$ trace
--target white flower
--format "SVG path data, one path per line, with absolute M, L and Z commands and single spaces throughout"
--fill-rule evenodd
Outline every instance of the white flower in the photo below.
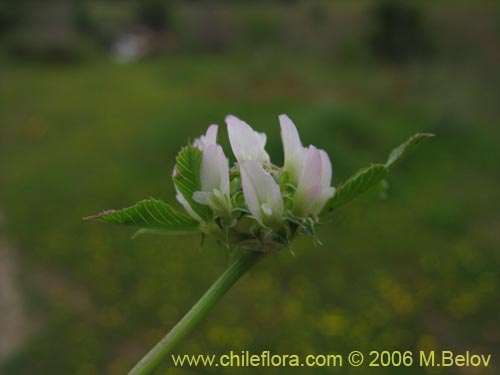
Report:
M 234 154 L 238 162 L 241 163 L 247 160 L 253 160 L 262 163 L 269 163 L 269 156 L 264 149 L 266 142 L 266 135 L 263 133 L 259 133 L 255 131 L 245 122 L 229 114 L 225 119 L 227 126 L 230 143 Z
M 331 187 L 332 173 L 332 169 L 330 160 L 327 154 L 324 150 L 318 150 L 315 146 L 303 147 L 295 125 L 287 115 L 283 114 L 279 116 L 281 130 L 281 134 L 284 150 L 284 171 L 288 172 L 291 183 L 297 186 L 294 196 L 294 209 L 296 214 L 303 217 L 307 216 L 311 214 L 318 215 L 324 207 L 327 201 L 334 195 L 335 189 Z
M 290 183 L 297 184 L 302 171 L 306 150 L 302 145 L 298 132 L 294 124 L 288 116 L 284 114 L 279 116 L 281 131 L 281 136 L 284 149 L 284 169 L 289 175 Z
M 213 124 L 208 127 L 206 134 L 199 137 L 194 140 L 193 145 L 203 151 L 204 149 L 210 145 L 215 145 L 216 143 L 217 134 L 218 130 L 218 125 L 214 124 Z
M 232 208 L 230 197 L 229 163 L 220 145 L 210 144 L 203 150 L 202 159 L 200 167 L 200 179 L 202 191 L 195 192 L 193 198 L 196 202 L 209 206 L 216 211 L 223 212 L 230 216 Z
M 301 174 L 298 183 L 297 188 L 293 197 L 295 213 L 299 216 L 304 217 L 311 214 L 316 215 L 320 213 L 327 201 L 334 195 L 335 189 L 331 186 L 332 170 L 330 161 L 327 154 L 324 150 L 319 150 L 312 145 L 307 148 L 305 152 Z
M 261 225 L 273 227 L 281 223 L 284 210 L 284 205 L 279 186 L 271 175 L 265 171 L 261 164 L 254 160 L 248 160 L 240 163 L 240 168 L 243 192 L 247 206 L 253 216 Z

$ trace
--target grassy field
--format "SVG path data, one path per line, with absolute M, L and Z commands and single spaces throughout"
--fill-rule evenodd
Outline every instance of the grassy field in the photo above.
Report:
M 305 354 L 347 353 L 351 350 L 414 350 L 434 348 L 499 354 L 500 232 L 499 202 L 500 82 L 492 67 L 474 67 L 439 63 L 398 68 L 383 66 L 345 66 L 322 60 L 263 55 L 248 57 L 174 57 L 122 65 L 103 60 L 63 67 L 3 63 L 0 90 L 0 202 L 7 216 L 5 235 L 19 248 L 22 265 L 21 279 L 37 329 L 23 350 L 4 365 L 4 374 L 124 374 L 176 321 L 230 262 L 227 253 L 209 240 L 201 250 L 199 237 L 146 237 L 130 240 L 133 230 L 97 223 L 82 222 L 80 218 L 108 208 L 120 208 L 152 195 L 174 203 L 171 173 L 176 153 L 184 143 L 204 132 L 209 123 L 223 124 L 224 115 L 232 112 L 268 135 L 268 150 L 275 161 L 283 160 L 277 116 L 286 112 L 296 122 L 305 144 L 314 144 L 327 150 L 332 158 L 335 186 L 368 163 L 384 161 L 389 150 L 417 131 L 433 132 L 437 135 L 397 168 L 389 179 L 389 195 L 384 201 L 375 190 L 341 210 L 318 234 L 324 245 L 316 248 L 309 240 L 298 240 L 293 247 L 295 255 L 285 250 L 269 258 L 240 282 L 190 338 L 179 347 L 179 353 L 222 353 L 242 350 Z M 170 369 L 170 374 L 195 374 L 201 369 Z M 268 374 L 289 373 L 288 368 L 265 368 Z M 204 369 L 203 373 L 235 373 L 232 369 Z M 401 370 L 388 368 L 372 373 L 395 374 Z M 327 373 L 360 373 L 336 368 Z M 307 373 L 325 374 L 325 369 L 316 368 Z M 423 373 L 418 367 L 404 373 Z M 494 374 L 498 367 L 483 372 Z M 223 131 L 222 144 L 228 145 Z M 242 374 L 254 369 L 239 369 Z

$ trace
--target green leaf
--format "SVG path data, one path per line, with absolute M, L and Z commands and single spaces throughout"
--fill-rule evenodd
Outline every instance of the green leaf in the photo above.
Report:
M 183 228 L 177 230 L 162 228 L 141 228 L 132 235 L 132 240 L 142 235 L 174 235 L 193 234 L 197 234 L 201 233 L 197 225 L 193 227 Z
M 192 146 L 187 146 L 182 148 L 176 158 L 176 171 L 173 177 L 173 181 L 176 187 L 190 205 L 194 212 L 198 214 L 202 219 L 207 220 L 211 218 L 211 212 L 208 206 L 200 204 L 193 200 L 193 194 L 197 191 L 201 191 L 200 172 L 200 168 L 202 156 L 202 151 L 196 147 Z
M 415 146 L 423 140 L 434 136 L 433 134 L 425 133 L 417 133 L 411 137 L 404 143 L 392 150 L 385 164 L 386 168 L 391 168 L 401 161 L 404 158 L 415 148 Z
M 139 202 L 133 206 L 119 210 L 108 210 L 93 216 L 90 216 L 84 219 L 94 219 L 107 222 L 125 225 L 130 225 L 142 227 L 146 231 L 152 231 L 161 232 L 164 234 L 181 234 L 197 232 L 199 223 L 194 219 L 188 216 L 175 211 L 171 206 L 162 201 L 154 199 L 148 199 Z
M 321 214 L 322 215 L 328 214 L 338 207 L 342 206 L 372 187 L 378 184 L 383 197 L 387 188 L 387 183 L 384 179 L 387 175 L 389 170 L 409 154 L 415 147 L 419 143 L 423 140 L 434 136 L 433 134 L 425 133 L 417 133 L 411 137 L 404 143 L 392 150 L 385 164 L 375 164 L 358 172 L 352 177 L 338 187 L 334 195 L 327 203 Z
M 328 201 L 326 206 L 323 210 L 322 214 L 326 214 L 347 203 L 378 183 L 388 174 L 388 169 L 382 164 L 375 164 L 360 171 L 338 187 L 333 197 Z

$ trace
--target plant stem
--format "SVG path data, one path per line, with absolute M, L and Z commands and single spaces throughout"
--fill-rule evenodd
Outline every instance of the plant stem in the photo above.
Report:
M 264 253 L 254 251 L 250 251 L 243 254 L 232 264 L 225 271 L 212 285 L 198 301 L 171 330 L 150 352 L 145 355 L 129 373 L 128 375 L 146 375 L 151 373 L 172 351 L 181 340 L 189 334 L 189 333 L 216 304 L 225 293 L 253 266 L 264 256 Z

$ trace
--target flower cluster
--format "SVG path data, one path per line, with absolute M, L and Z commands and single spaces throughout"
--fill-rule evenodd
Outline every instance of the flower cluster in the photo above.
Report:
M 203 232 L 214 236 L 227 244 L 257 251 L 271 251 L 287 246 L 292 238 L 299 234 L 314 235 L 314 224 L 318 222 L 318 217 L 328 200 L 333 197 L 335 190 L 331 185 L 332 169 L 330 160 L 326 152 L 313 146 L 303 147 L 295 125 L 287 115 L 279 116 L 284 153 L 284 167 L 279 167 L 271 163 L 269 156 L 265 149 L 266 135 L 255 131 L 244 121 L 231 115 L 226 117 L 227 129 L 231 146 L 236 162 L 231 168 L 222 148 L 217 142 L 218 125 L 211 125 L 205 134 L 194 141 L 192 145 L 201 151 L 201 160 L 199 166 L 199 191 L 195 191 L 191 196 L 186 196 L 176 187 L 178 200 L 192 217 L 200 222 L 200 226 Z M 193 208 L 190 202 L 209 207 L 211 212 L 210 220 L 203 219 Z M 177 167 L 174 170 L 174 177 L 177 172 Z

